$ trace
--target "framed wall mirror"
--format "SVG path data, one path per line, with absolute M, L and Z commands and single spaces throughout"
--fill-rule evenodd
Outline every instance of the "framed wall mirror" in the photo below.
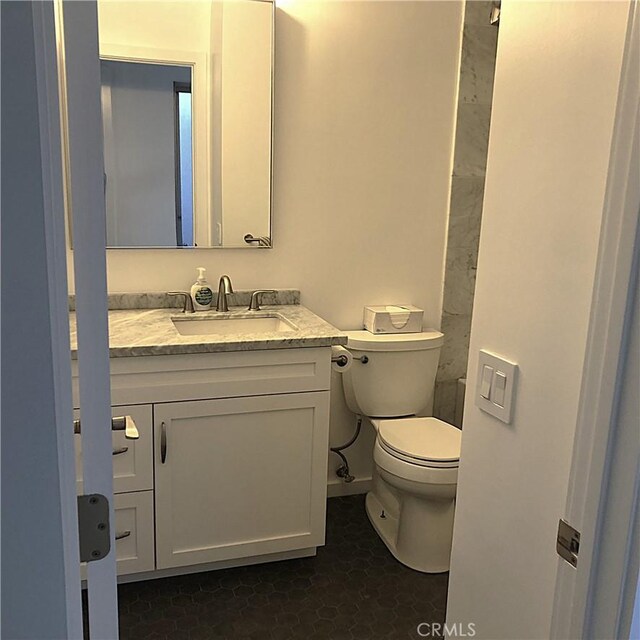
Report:
M 197 0 L 193 2 L 98 0 L 105 171 L 105 200 L 107 216 L 107 247 L 112 248 L 264 248 L 271 247 L 273 67 L 274 31 L 274 3 L 270 0 Z

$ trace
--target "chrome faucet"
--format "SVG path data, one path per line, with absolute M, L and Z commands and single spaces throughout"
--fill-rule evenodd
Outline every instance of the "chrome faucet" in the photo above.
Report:
M 228 312 L 229 308 L 228 309 L 227 295 L 234 293 L 231 281 L 228 275 L 222 275 L 219 282 L 216 307 L 216 311 L 221 312 Z

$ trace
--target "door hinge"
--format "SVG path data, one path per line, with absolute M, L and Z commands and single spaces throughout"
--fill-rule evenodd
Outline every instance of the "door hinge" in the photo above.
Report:
M 568 523 L 564 520 L 560 518 L 558 529 L 556 549 L 558 554 L 566 561 L 574 567 L 577 567 L 580 542 L 580 533 Z
M 80 562 L 89 562 L 99 560 L 107 556 L 110 550 L 109 504 L 107 498 L 101 494 L 77 495 L 80 551 Z

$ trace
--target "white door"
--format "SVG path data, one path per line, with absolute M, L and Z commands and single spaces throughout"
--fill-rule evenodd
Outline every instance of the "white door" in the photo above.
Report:
M 100 95 L 97 18 L 96 0 L 77 2 L 65 1 L 57 5 L 58 16 L 59 71 L 61 75 L 61 100 L 66 127 L 67 174 L 66 179 L 67 209 L 72 222 L 73 256 L 76 302 L 81 432 L 83 459 L 83 489 L 85 494 L 102 494 L 109 502 L 111 547 L 107 555 L 87 565 L 89 635 L 92 640 L 100 639 L 111 640 L 118 638 L 118 628 L 112 452 L 111 412 L 110 401 L 105 241 L 105 208 L 103 188 L 103 149 Z
M 616 633 L 596 636 L 583 626 L 589 607 L 579 591 L 598 546 L 594 535 L 599 500 L 592 498 L 598 458 L 605 459 L 624 315 L 639 202 L 626 211 L 624 185 L 638 189 L 637 145 L 632 153 L 639 94 L 624 93 L 638 82 L 638 52 L 629 47 L 629 2 L 550 3 L 503 1 L 502 5 L 473 319 L 447 612 L 447 622 L 467 632 L 471 623 L 476 639 L 625 637 Z M 485 412 L 476 404 L 481 376 L 478 355 L 482 348 L 519 364 L 512 418 L 508 425 Z M 556 542 L 560 517 L 582 532 L 576 569 L 557 554 Z M 585 507 L 585 501 L 597 508 L 589 514 Z M 625 79 L 625 58 L 632 74 Z

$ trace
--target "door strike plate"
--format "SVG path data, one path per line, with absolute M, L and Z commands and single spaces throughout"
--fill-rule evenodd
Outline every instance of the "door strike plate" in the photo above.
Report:
M 99 560 L 107 556 L 110 550 L 109 504 L 107 498 L 100 494 L 91 494 L 77 496 L 78 510 L 80 554 L 80 562 L 89 562 Z
M 577 567 L 580 541 L 580 532 L 578 531 L 561 518 L 559 523 L 556 548 L 558 553 L 561 557 L 575 568 Z

